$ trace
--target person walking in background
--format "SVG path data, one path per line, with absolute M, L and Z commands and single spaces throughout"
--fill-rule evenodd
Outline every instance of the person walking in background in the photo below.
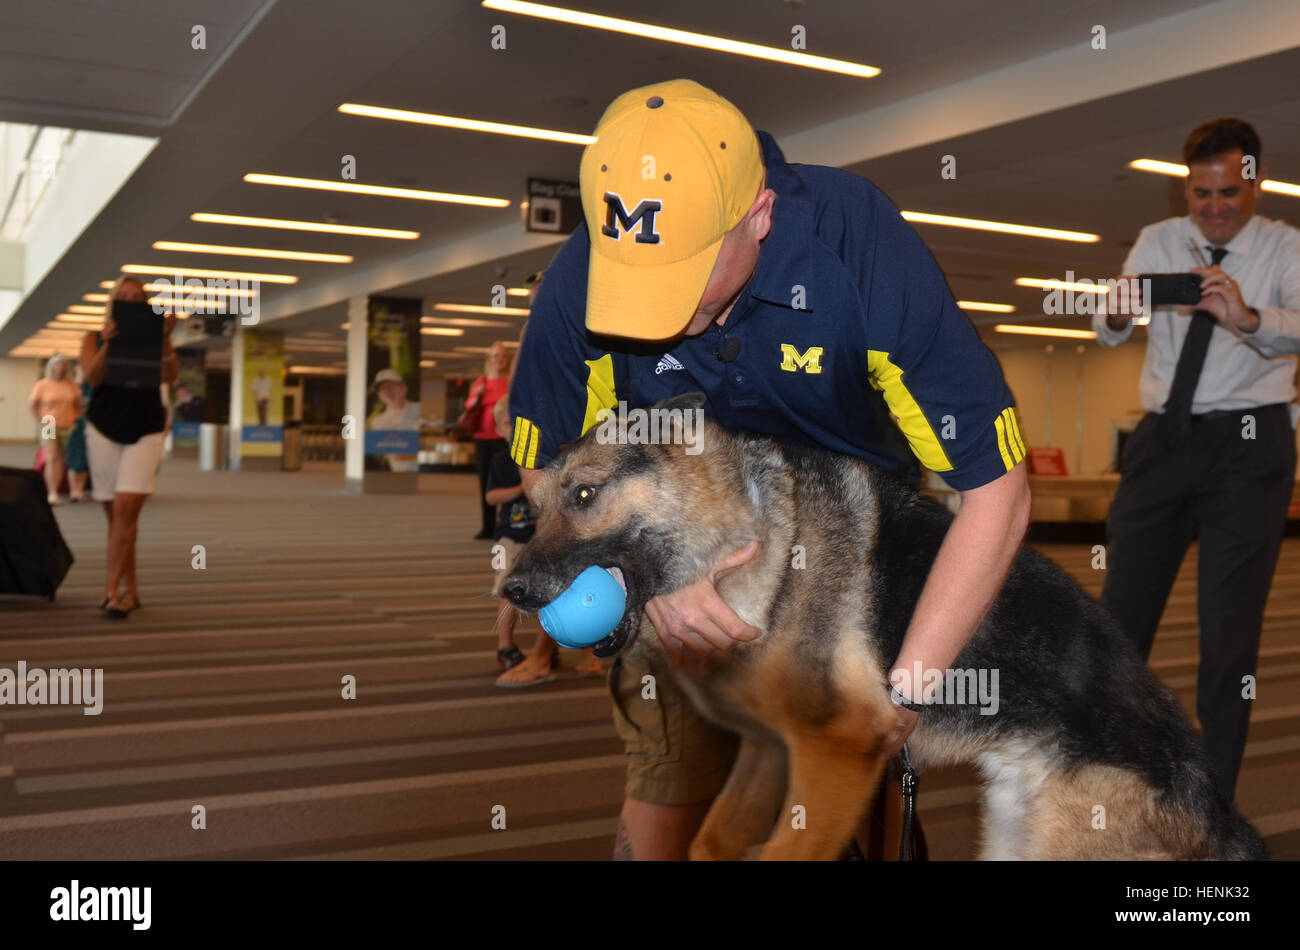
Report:
M 109 619 L 123 619 L 140 606 L 136 571 L 136 542 L 139 515 L 145 500 L 153 491 L 163 448 L 166 417 L 159 387 L 130 388 L 103 383 L 110 349 L 117 331 L 110 308 L 101 331 L 84 334 L 80 358 L 88 381 L 93 386 L 86 426 L 86 446 L 95 499 L 103 503 L 108 522 L 107 568 L 104 596 L 98 607 Z M 179 377 L 179 364 L 169 339 L 176 318 L 169 314 L 163 324 L 161 382 L 170 384 Z M 142 282 L 132 277 L 120 277 L 113 291 L 112 301 L 144 302 L 147 298 Z
M 491 460 L 485 499 L 500 510 L 492 540 L 504 548 L 505 562 L 496 572 L 493 595 L 500 598 L 500 585 L 509 572 L 521 548 L 532 538 L 534 531 L 534 515 L 523 489 L 518 466 L 510 458 L 508 450 L 503 447 Z M 503 671 L 496 682 L 497 686 L 509 688 L 535 685 L 552 680 L 559 665 L 559 647 L 544 631 L 539 631 L 533 649 L 526 659 L 513 640 L 518 611 L 508 600 L 501 599 L 494 630 L 497 640 L 497 663 Z M 494 422 L 505 443 L 510 441 L 511 427 L 507 397 L 502 397 L 494 407 Z M 603 674 L 603 668 L 591 648 L 586 648 L 575 671 L 580 675 L 598 676 Z
M 44 453 L 44 478 L 46 483 L 48 500 L 51 505 L 60 505 L 59 489 L 65 473 L 65 444 L 75 422 L 82 414 L 82 400 L 77 386 L 68 376 L 68 361 L 62 356 L 55 355 L 48 361 L 44 378 L 37 382 L 29 399 L 29 408 L 40 426 L 40 443 Z
M 471 433 L 475 442 L 475 461 L 478 480 L 481 511 L 481 528 L 474 540 L 484 540 L 493 538 L 496 516 L 495 507 L 487 502 L 486 497 L 488 474 L 493 456 L 508 447 L 495 426 L 493 410 L 498 400 L 506 395 L 509 383 L 511 356 L 509 350 L 502 341 L 492 343 L 486 359 L 484 373 L 472 383 L 465 408 L 478 421 Z
M 78 362 L 75 369 L 74 382 L 78 387 L 83 410 L 75 422 L 68 436 L 66 447 L 66 459 L 69 472 L 70 490 L 70 501 L 77 503 L 87 500 L 85 492 L 89 474 L 85 440 L 86 410 L 90 401 L 91 388 L 86 381 L 82 364 Z
M 1253 694 L 1243 688 L 1245 677 L 1255 677 L 1264 611 L 1280 549 L 1296 468 L 1296 353 L 1300 351 L 1300 230 L 1254 213 L 1264 177 L 1259 136 L 1247 122 L 1224 117 L 1200 125 L 1187 138 L 1182 155 L 1189 170 L 1184 186 L 1189 214 L 1143 227 L 1125 262 L 1121 282 L 1143 273 L 1193 272 L 1200 277 L 1201 299 L 1195 308 L 1147 307 L 1140 297 L 1110 304 L 1092 319 L 1099 345 L 1114 347 L 1132 336 L 1132 316 L 1141 309 L 1151 310 L 1139 395 L 1147 411 L 1124 446 L 1120 481 L 1108 516 L 1108 560 L 1101 598 L 1144 658 L 1149 656 L 1166 601 L 1190 541 L 1198 539 L 1197 600 L 1200 646 L 1196 708 L 1220 792 L 1232 801 L 1248 732 Z

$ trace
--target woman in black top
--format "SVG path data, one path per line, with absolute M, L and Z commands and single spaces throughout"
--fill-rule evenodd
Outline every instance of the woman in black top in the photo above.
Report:
M 107 571 L 105 593 L 99 607 L 107 617 L 120 620 L 139 607 L 135 554 L 138 518 L 145 499 L 153 491 L 156 472 L 161 458 L 166 417 L 158 384 L 133 388 L 103 383 L 112 341 L 118 332 L 110 304 L 102 332 L 84 335 L 80 358 L 87 382 L 94 388 L 86 418 L 86 444 L 94 497 L 103 503 L 108 520 Z M 160 382 L 173 383 L 179 375 L 179 366 L 169 338 L 176 318 L 169 314 L 164 321 Z M 111 300 L 146 302 L 143 283 L 134 277 L 119 278 Z

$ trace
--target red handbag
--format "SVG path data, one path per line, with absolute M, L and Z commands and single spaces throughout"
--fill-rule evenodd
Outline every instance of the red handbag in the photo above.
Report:
M 483 396 L 487 387 L 484 386 L 475 393 L 475 389 L 471 388 L 471 393 L 467 401 L 466 408 L 462 411 L 455 424 L 455 428 L 459 430 L 466 435 L 471 435 L 478 430 L 481 424 L 483 409 Z

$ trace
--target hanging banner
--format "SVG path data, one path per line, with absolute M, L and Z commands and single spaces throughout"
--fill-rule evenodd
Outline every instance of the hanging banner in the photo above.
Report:
M 420 375 L 419 371 L 421 298 L 370 297 L 368 301 L 367 409 L 365 439 L 365 468 L 370 471 L 417 472 L 420 437 Z
M 206 394 L 205 349 L 180 348 L 175 351 L 180 368 L 178 378 L 171 388 L 171 412 L 173 441 L 175 445 L 197 445 L 199 426 L 204 420 L 206 409 Z
M 284 331 L 244 328 L 243 396 L 241 451 L 243 457 L 278 457 L 282 452 L 284 350 Z

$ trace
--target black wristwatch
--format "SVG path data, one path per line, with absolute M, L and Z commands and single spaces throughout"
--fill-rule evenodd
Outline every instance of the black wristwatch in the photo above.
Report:
M 900 706 L 914 712 L 921 712 L 924 708 L 924 704 L 913 702 L 902 695 L 892 683 L 888 684 L 891 701 Z

